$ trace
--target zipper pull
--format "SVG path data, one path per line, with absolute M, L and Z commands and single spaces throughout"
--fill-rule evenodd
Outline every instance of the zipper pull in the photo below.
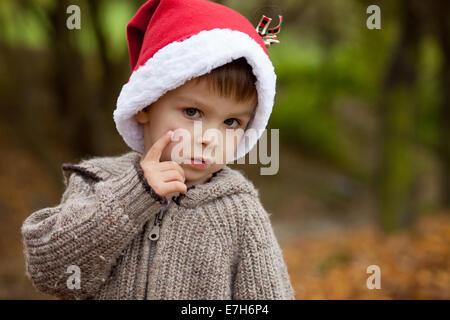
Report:
M 153 241 L 157 241 L 159 238 L 159 232 L 160 228 L 158 224 L 155 224 L 152 229 L 149 235 L 149 239 Z
M 153 241 L 157 241 L 159 239 L 160 231 L 160 227 L 161 225 L 164 212 L 166 211 L 170 204 L 170 200 L 165 206 L 166 207 L 161 208 L 160 212 L 158 214 L 155 218 L 154 226 L 149 234 L 148 238 Z
M 157 241 L 159 238 L 159 234 L 162 217 L 162 214 L 163 210 L 161 209 L 157 216 L 155 218 L 154 226 L 153 226 L 151 231 L 149 234 L 149 239 L 153 241 Z

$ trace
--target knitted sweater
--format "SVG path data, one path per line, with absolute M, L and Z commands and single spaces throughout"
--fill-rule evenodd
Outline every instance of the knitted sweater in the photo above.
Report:
M 110 157 L 94 157 L 75 164 L 63 164 L 64 181 L 66 188 L 58 205 L 33 212 L 24 222 L 21 229 L 26 261 L 26 274 L 38 290 L 65 299 L 185 299 L 189 300 L 220 299 L 294 299 L 294 293 L 280 247 L 274 234 L 268 214 L 259 201 L 259 193 L 252 183 L 239 171 L 226 166 L 214 174 L 210 181 L 190 187 L 185 195 L 174 197 L 169 202 L 155 193 L 145 179 L 139 163 L 142 154 L 133 151 Z M 73 266 L 79 267 L 80 289 L 68 285 L 68 278 L 73 275 Z M 150 234 L 157 223 L 160 238 Z

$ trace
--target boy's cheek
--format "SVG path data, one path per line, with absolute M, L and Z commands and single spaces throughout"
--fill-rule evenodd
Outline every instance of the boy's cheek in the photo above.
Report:
M 224 149 L 223 159 L 223 163 L 228 163 L 228 161 L 232 161 L 231 160 L 234 156 L 235 151 L 237 150 L 237 146 L 236 142 L 233 141 L 226 145 Z
M 182 161 L 183 151 L 184 150 L 183 145 L 181 141 L 172 141 L 167 145 L 162 154 L 161 159 L 163 161 L 173 161 L 180 162 Z M 187 155 L 186 151 L 184 155 Z
M 172 142 L 169 144 L 168 144 L 162 154 L 161 159 L 163 161 L 174 161 L 177 159 L 172 159 L 172 151 L 176 143 Z
M 173 141 L 168 144 L 164 150 L 161 157 L 161 161 L 175 161 L 181 164 L 183 160 L 183 155 L 187 157 L 193 152 L 193 148 L 192 141 L 185 140 L 186 138 L 183 134 L 179 134 L 174 138 L 178 141 Z M 236 141 L 231 140 L 229 143 L 225 140 L 217 142 L 222 146 L 215 146 L 215 150 L 222 150 L 223 153 L 219 155 L 217 152 L 213 152 L 211 155 L 205 150 L 205 157 L 213 158 L 216 164 L 223 165 L 227 164 L 233 157 L 237 147 Z M 172 130 L 174 131 L 178 128 L 170 128 L 165 131 Z

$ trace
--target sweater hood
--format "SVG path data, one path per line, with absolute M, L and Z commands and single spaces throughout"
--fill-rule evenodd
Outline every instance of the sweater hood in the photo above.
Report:
M 186 194 L 175 197 L 175 201 L 179 206 L 189 208 L 195 207 L 207 202 L 215 200 L 219 198 L 244 193 L 251 194 L 256 197 L 259 197 L 259 193 L 251 181 L 249 181 L 241 170 L 233 169 L 225 165 L 222 169 L 214 173 L 212 178 L 208 182 L 189 187 Z M 91 178 L 97 182 L 115 177 L 123 173 L 136 163 L 138 163 L 142 157 L 142 153 L 133 150 L 118 156 L 111 156 L 103 157 L 97 156 L 82 160 L 77 165 L 68 164 L 64 164 L 63 167 L 78 171 Z M 66 185 L 70 175 L 70 170 L 63 170 Z

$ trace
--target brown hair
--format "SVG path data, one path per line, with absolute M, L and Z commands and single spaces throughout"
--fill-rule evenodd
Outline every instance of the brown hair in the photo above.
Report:
M 253 99 L 257 99 L 256 78 L 252 71 L 252 67 L 247 63 L 246 59 L 242 57 L 212 70 L 213 71 L 192 80 L 197 81 L 201 79 L 209 79 L 208 84 L 210 89 L 217 93 L 222 97 L 231 98 L 238 102 L 245 102 Z

